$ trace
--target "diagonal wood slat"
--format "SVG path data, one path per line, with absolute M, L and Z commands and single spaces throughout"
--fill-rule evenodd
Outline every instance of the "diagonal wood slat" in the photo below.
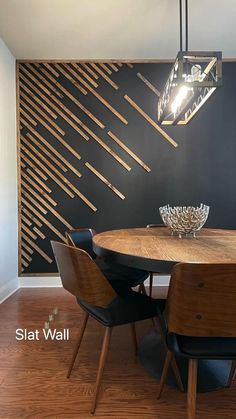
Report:
M 71 164 L 49 143 L 36 131 L 31 127 L 28 127 L 33 134 L 50 150 L 67 166 L 70 170 L 80 178 L 82 176 L 80 172 L 71 165 L 73 164 Z M 31 137 L 32 137 L 29 132 L 25 135 L 30 138 Z
M 110 131 L 108 131 L 108 135 L 123 149 L 139 164 L 148 172 L 152 171 L 151 170 L 138 156 L 119 139 L 115 134 Z
M 26 179 L 25 180 L 31 184 L 34 188 L 35 189 L 45 198 L 54 206 L 57 206 L 57 204 L 43 189 L 38 187 L 35 183 L 28 175 L 23 172 L 22 173 L 22 177 Z M 27 189 L 27 183 L 22 181 L 22 184 L 26 186 Z
M 42 256 L 48 263 L 52 263 L 53 261 L 41 248 L 37 245 L 24 233 L 22 233 L 22 236 L 28 244 L 30 244 L 32 248 L 35 248 L 33 249 Z
M 120 65 L 117 63 L 116 62 L 116 65 L 115 64 L 113 63 L 108 63 L 109 66 L 116 72 L 120 71 L 119 70 Z M 118 66 L 116 66 L 117 65 L 119 66 L 117 67 Z
M 26 117 L 33 126 L 37 126 L 37 123 L 27 112 L 26 113 L 22 107 L 22 103 L 19 108 L 20 109 L 20 113 Z
M 125 100 L 137 111 L 139 112 L 139 114 L 143 116 L 147 121 L 151 125 L 172 145 L 177 148 L 178 144 L 154 121 L 137 105 L 128 95 L 124 95 Z
M 128 124 L 128 121 L 112 106 L 99 94 L 87 83 L 81 78 L 81 83 L 83 83 L 90 92 L 105 106 L 119 119 L 125 124 Z M 56 68 L 63 72 L 63 73 L 71 82 L 71 78 L 65 70 L 62 69 L 60 65 L 56 64 Z M 72 72 L 74 70 L 68 70 Z M 74 84 L 77 82 L 73 83 Z
M 94 63 L 91 63 L 91 65 L 101 76 L 104 80 L 116 90 L 120 89 L 119 88 L 118 85 L 111 80 L 101 69 L 102 68 L 98 67 L 100 66 Z
M 81 86 L 82 85 L 78 83 L 78 81 L 73 78 L 65 69 L 58 64 L 55 65 L 55 66 L 73 85 L 85 95 L 87 95 L 87 90 L 83 89 L 85 88 Z M 87 83 L 81 83 L 83 84 L 87 85 Z M 81 79 L 80 82 L 84 79 L 79 78 Z M 78 75 L 78 77 L 77 79 L 80 77 Z
M 33 66 L 30 64 L 26 64 L 26 67 L 39 78 L 40 81 L 43 81 L 43 83 L 59 97 L 62 99 L 63 97 L 63 95 L 59 92 L 57 88 L 45 79 L 42 77 L 40 77 L 40 76 Z
M 88 140 L 87 136 L 78 128 L 77 127 L 65 114 L 48 98 L 33 84 L 27 79 L 24 75 L 20 74 L 20 78 L 25 81 L 26 84 L 34 91 L 45 101 L 64 119 L 65 119 L 67 123 L 71 125 L 75 130 L 81 134 L 81 136 Z M 61 138 L 57 137 L 58 140 L 73 154 L 78 158 L 80 159 L 81 157 L 68 143 Z M 58 99 L 52 95 L 46 88 L 46 93 L 48 94 L 50 98 L 54 99 Z M 34 76 L 30 75 L 30 77 L 35 83 L 35 79 L 36 80 Z M 65 108 L 63 104 L 62 104 L 58 100 L 58 104 L 59 102 L 63 108 Z M 68 111 L 71 116 L 72 112 Z
M 72 65 L 84 78 L 91 83 L 93 87 L 97 88 L 98 86 L 98 85 L 84 70 L 76 63 L 72 63 Z
M 22 208 L 22 212 L 24 212 L 33 223 L 37 225 L 41 228 L 43 224 L 31 213 L 24 207 Z
M 31 127 L 28 127 L 33 134 L 50 150 L 67 166 L 70 170 L 80 178 L 82 176 L 80 172 L 71 165 L 73 164 L 71 164 L 49 143 L 36 131 Z M 30 137 L 32 137 L 29 132 L 25 135 L 30 138 Z
M 32 224 L 32 222 L 27 219 L 29 218 L 26 218 L 22 213 L 21 215 L 21 219 L 29 226 L 33 225 Z
M 67 220 L 58 213 L 51 205 L 46 202 L 44 198 L 43 198 L 32 188 L 24 182 L 22 180 L 22 185 L 40 202 L 59 220 L 69 229 L 73 229 L 72 228 L 71 224 L 67 222 Z
M 137 77 L 144 82 L 144 83 L 155 95 L 159 97 L 161 94 L 159 90 L 149 81 L 139 72 L 138 74 L 137 72 Z
M 28 233 L 29 236 L 34 240 L 38 239 L 37 238 L 37 234 L 36 236 L 29 228 L 24 225 L 24 223 L 22 223 L 21 228 Z
M 44 66 L 50 71 L 51 71 L 51 72 L 54 76 L 58 78 L 59 77 L 59 73 L 52 67 L 51 66 L 49 63 L 43 63 Z
M 37 234 L 37 235 L 43 239 L 47 238 L 46 237 L 37 227 L 33 227 L 33 229 Z
M 26 172 L 42 187 L 49 193 L 53 192 L 52 191 L 49 187 L 42 182 L 41 179 L 39 179 L 37 175 L 35 175 L 33 171 L 29 168 L 26 168 Z
M 84 202 L 86 204 L 94 211 L 97 211 L 97 209 L 80 191 L 66 178 L 40 153 L 39 153 L 31 143 L 22 136 L 21 137 L 22 141 L 30 147 L 33 152 L 45 163 L 46 163 L 48 167 L 54 171 L 62 180 L 63 182 L 67 184 L 67 186 L 71 188 Z M 48 169 L 44 166 L 43 170 L 50 176 L 54 179 L 57 179 L 56 181 L 59 185 L 59 181 L 65 192 L 65 187 Z M 34 155 L 34 161 L 38 160 Z M 72 197 L 70 192 L 70 197 L 71 196 L 73 199 L 74 195 Z M 70 191 L 66 188 L 69 193 Z
M 25 256 L 23 257 L 29 261 L 27 262 L 31 262 L 32 260 L 32 258 L 28 255 L 26 251 L 22 250 L 22 256 Z
M 76 99 L 71 93 L 60 84 L 57 80 L 53 79 L 47 71 L 48 70 L 40 69 L 43 74 L 44 74 L 52 80 L 62 92 L 74 102 L 78 107 L 79 108 L 101 128 L 105 128 L 105 126 L 98 118 L 94 116 L 92 112 L 88 110 L 85 106 L 81 104 L 81 102 Z
M 124 198 L 125 200 L 125 196 L 115 187 L 96 169 L 90 164 L 87 162 L 86 161 L 85 166 L 93 173 L 104 183 L 120 198 L 123 200 Z
M 63 136 L 65 135 L 65 131 L 62 130 L 51 118 L 30 99 L 27 95 L 22 92 L 21 92 L 20 96 L 24 98 L 38 113 L 38 114 L 31 108 L 22 100 L 21 101 L 21 102 L 30 114 L 31 113 L 34 117 L 34 118 L 44 125 L 45 121 L 44 122 L 43 117 L 48 122 Z
M 23 89 L 28 95 L 29 96 L 43 108 L 52 118 L 57 119 L 57 115 L 46 105 L 44 101 L 43 101 L 29 89 L 26 85 L 21 82 L 19 83 L 21 91 L 20 95 L 21 94 Z M 22 75 L 21 76 L 22 78 Z
M 71 198 L 74 198 L 74 195 L 58 178 L 46 167 L 44 165 L 42 169 L 58 184 Z M 42 165 L 39 159 L 32 154 L 27 148 L 22 145 L 21 144 L 21 148 L 38 166 L 42 167 Z M 24 157 L 23 157 L 26 162 L 30 165 L 31 164 L 31 160 L 30 160 L 22 153 Z
M 35 162 L 40 166 L 42 166 L 41 162 L 45 163 L 45 164 L 42 169 L 54 180 L 55 180 L 58 185 L 72 198 L 75 196 L 71 193 L 70 189 L 65 186 L 62 182 L 68 184 L 66 185 L 70 186 L 70 183 L 56 167 L 47 160 L 47 158 L 42 155 L 25 137 L 21 136 L 21 140 L 29 147 L 34 154 L 31 153 L 27 148 L 22 145 L 21 144 L 21 149 L 26 152 L 29 156 L 30 157 L 32 157 Z M 57 176 L 56 178 L 52 171 L 53 171 Z M 58 179 L 59 177 L 62 181 L 63 182 Z M 36 155 L 37 157 L 34 156 Z
M 67 112 L 69 112 L 70 115 L 93 139 L 97 142 L 110 154 L 124 167 L 129 171 L 131 170 L 130 166 L 126 163 L 106 144 L 95 134 L 94 134 L 92 130 L 91 130 L 77 117 L 67 110 L 67 108 L 62 104 L 61 104 L 57 98 L 54 98 L 54 99 L 58 104 L 60 106 Z
M 109 66 L 103 63 L 99 63 L 100 67 L 104 69 L 109 75 L 112 75 L 112 72 L 111 69 L 108 67 Z
M 64 172 L 67 172 L 68 170 L 52 153 L 45 148 L 42 149 L 41 144 L 29 133 L 26 134 L 26 135 L 31 141 L 33 143 L 51 160 Z
M 40 175 L 43 180 L 46 181 L 48 180 L 48 177 L 39 169 L 35 166 L 33 162 L 31 162 L 22 152 L 20 155 L 21 159 L 25 160 L 26 163 L 39 175 Z M 26 171 L 28 171 L 31 169 L 27 168 Z
M 31 256 L 34 252 L 30 247 L 26 245 L 26 244 L 22 239 L 22 246 Z
M 88 64 L 82 63 L 81 65 L 85 68 L 90 75 L 92 75 L 97 81 L 99 78 L 99 76 L 90 68 Z
M 46 215 L 48 211 L 37 202 L 27 191 L 22 188 L 22 203 L 24 199 L 25 198 L 26 198 L 38 209 L 45 215 Z
M 23 256 L 21 259 L 21 263 L 24 267 L 28 267 L 29 265 L 29 263 L 25 260 L 24 260 Z
M 22 201 L 35 215 L 49 228 L 63 241 L 66 243 L 67 243 L 67 241 L 63 235 L 48 221 L 45 217 L 38 212 L 36 208 L 31 205 L 28 201 L 23 198 L 22 197 Z

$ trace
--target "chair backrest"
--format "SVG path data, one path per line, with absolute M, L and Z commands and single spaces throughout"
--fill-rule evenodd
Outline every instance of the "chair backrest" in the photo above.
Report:
M 94 259 L 96 258 L 96 255 L 93 250 L 92 241 L 93 236 L 96 234 L 96 231 L 90 228 L 81 228 L 83 229 L 79 229 L 69 230 L 65 232 L 66 237 L 68 244 L 68 245 L 77 247 L 84 250 Z
M 179 263 L 174 266 L 172 270 L 165 314 L 169 331 L 182 335 L 190 336 L 229 337 L 236 337 L 236 264 L 203 264 Z
M 106 307 L 117 295 L 107 280 L 89 254 L 84 251 L 84 250 L 69 246 L 59 242 L 51 241 L 51 243 L 62 282 L 64 288 L 80 300 L 86 303 L 102 307 Z

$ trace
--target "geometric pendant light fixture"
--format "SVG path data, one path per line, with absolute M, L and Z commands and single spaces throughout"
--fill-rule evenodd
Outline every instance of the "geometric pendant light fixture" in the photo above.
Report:
M 158 101 L 158 122 L 163 125 L 173 125 L 188 124 L 191 120 L 215 91 L 217 87 L 222 86 L 222 52 L 204 51 L 188 51 L 188 0 L 185 0 L 185 49 L 183 52 L 182 45 L 183 32 L 182 29 L 182 16 L 183 12 L 182 5 L 182 0 L 179 0 L 180 18 L 180 51 L 179 51 L 164 88 L 163 92 Z

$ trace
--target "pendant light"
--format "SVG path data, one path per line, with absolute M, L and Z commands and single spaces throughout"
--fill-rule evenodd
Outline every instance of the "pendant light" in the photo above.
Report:
M 185 51 L 182 47 L 183 41 L 183 30 L 182 23 L 183 7 L 182 0 L 179 0 L 180 28 L 180 50 L 177 55 L 175 62 L 172 68 L 162 94 L 159 99 L 158 106 L 158 120 L 160 124 L 167 125 L 188 124 L 205 103 L 215 91 L 218 86 L 222 85 L 222 52 L 218 51 L 188 51 L 188 0 L 185 0 Z

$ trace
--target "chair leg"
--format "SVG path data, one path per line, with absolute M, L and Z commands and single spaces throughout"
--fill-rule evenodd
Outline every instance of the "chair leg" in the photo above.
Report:
M 100 356 L 98 369 L 96 381 L 95 388 L 94 398 L 92 403 L 91 414 L 94 414 L 96 409 L 97 401 L 101 383 L 103 373 L 106 360 L 108 352 L 109 346 L 112 330 L 112 328 L 108 327 L 106 327 L 105 333 L 103 341 L 102 348 Z
M 236 369 L 236 361 L 234 361 L 236 360 L 232 361 L 231 369 L 229 374 L 228 381 L 226 387 L 230 387 L 232 383 L 232 381 L 235 375 Z
M 87 322 L 89 315 L 86 311 L 84 314 L 83 322 L 81 328 L 73 354 L 71 362 L 68 370 L 67 377 L 68 378 L 69 378 L 74 364 L 76 358 L 81 344 L 84 333 L 86 328 Z
M 152 295 L 153 281 L 153 274 L 154 273 L 150 272 L 149 285 L 149 294 L 150 298 Z
M 135 352 L 135 356 L 137 356 L 138 348 L 137 339 L 136 330 L 135 323 L 132 323 L 130 324 L 131 328 L 132 338 Z
M 184 392 L 184 388 L 178 365 L 177 364 L 175 357 L 173 356 L 171 363 L 171 367 L 175 377 L 178 387 L 181 392 Z M 153 320 L 154 320 L 154 324 L 160 333 L 162 340 L 167 351 L 168 351 L 168 348 L 167 348 L 165 336 L 162 329 L 160 321 L 158 317 L 154 317 Z
M 178 387 L 181 392 L 184 392 L 184 388 L 182 380 L 180 373 L 179 368 L 176 361 L 175 357 L 173 357 L 171 364 L 172 369 L 177 383 Z
M 141 284 L 140 284 L 139 288 L 139 292 L 141 292 L 145 295 L 147 295 L 146 290 L 146 289 L 143 283 Z
M 163 368 L 161 377 L 160 382 L 159 389 L 157 397 L 157 399 L 160 399 L 164 386 L 166 379 L 167 375 L 171 362 L 173 358 L 173 354 L 172 352 L 168 350 L 165 360 L 164 366 Z
M 195 419 L 196 405 L 197 382 L 197 373 L 198 361 L 195 359 L 190 359 L 188 365 L 188 381 L 187 402 L 187 418 L 190 419 Z

